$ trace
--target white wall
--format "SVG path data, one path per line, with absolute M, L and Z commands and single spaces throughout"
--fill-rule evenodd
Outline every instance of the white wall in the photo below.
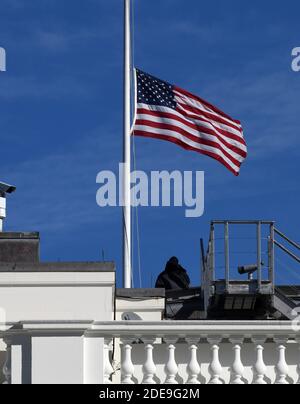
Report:
M 32 384 L 83 384 L 83 337 L 32 337 Z
M 115 272 L 78 273 L 74 272 L 62 273 L 46 273 L 36 272 L 34 273 L 0 273 L 0 308 L 5 311 L 6 322 L 33 321 L 84 321 L 88 320 L 111 321 L 113 318 L 113 311 Z
M 122 320 L 123 313 L 130 312 L 137 314 L 142 320 L 147 321 L 159 321 L 163 319 L 163 315 L 165 307 L 165 298 L 141 298 L 136 300 L 117 297 L 116 302 L 116 320 L 118 321 Z
M 84 332 L 88 324 L 94 321 L 112 321 L 114 317 L 114 306 L 115 272 L 68 272 L 0 272 L 0 330 L 4 322 L 9 326 L 18 327 L 18 323 L 23 323 L 23 331 L 15 332 L 8 338 L 12 344 L 11 356 L 12 362 L 12 384 L 80 384 L 84 383 L 90 369 L 94 369 L 99 365 L 95 380 L 101 380 L 103 374 L 102 363 L 103 344 L 98 338 L 97 352 L 100 353 L 98 358 L 94 357 L 95 350 L 88 348 L 94 345 L 92 340 L 91 344 L 85 343 Z M 0 340 L 0 365 L 2 370 L 5 358 L 6 345 Z M 51 322 L 59 324 L 59 331 L 53 332 L 45 332 L 45 328 L 51 328 Z M 34 331 L 28 323 L 34 323 Z M 73 332 L 72 323 L 76 324 Z M 84 376 L 84 368 L 87 372 Z

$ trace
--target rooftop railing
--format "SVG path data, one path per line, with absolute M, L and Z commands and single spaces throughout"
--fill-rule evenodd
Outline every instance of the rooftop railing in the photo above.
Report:
M 207 254 L 203 255 L 202 276 L 202 283 L 206 296 L 205 300 L 208 301 L 211 290 L 212 283 L 217 280 L 216 271 L 216 228 L 219 227 L 223 228 L 224 253 L 223 251 L 224 274 L 217 278 L 225 280 L 225 293 L 230 293 L 231 285 L 237 281 L 237 277 L 233 273 L 231 262 L 232 257 L 231 248 L 234 243 L 230 236 L 232 227 L 246 225 L 256 228 L 255 243 L 256 247 L 256 258 L 255 263 L 250 271 L 249 279 L 252 279 L 253 273 L 257 273 L 257 294 L 265 293 L 264 283 L 268 282 L 269 286 L 268 290 L 272 294 L 275 289 L 275 279 L 274 275 L 275 271 L 274 265 L 275 227 L 275 223 L 272 221 L 259 220 L 255 221 L 250 220 L 240 221 L 236 220 L 218 221 L 211 221 L 210 233 Z M 264 265 L 262 253 L 262 241 L 267 239 L 267 278 L 263 278 L 263 267 Z M 267 237 L 263 238 L 262 231 L 267 232 Z M 202 252 L 203 250 L 203 241 L 202 243 Z
M 95 323 L 92 328 L 91 334 L 103 337 L 105 341 L 104 383 L 142 384 L 300 384 L 300 357 L 299 353 L 300 343 L 300 334 L 295 330 L 293 322 L 247 322 L 205 321 L 203 322 L 164 322 L 154 323 L 140 322 L 118 323 Z M 119 363 L 111 356 L 113 343 L 117 338 L 119 351 Z

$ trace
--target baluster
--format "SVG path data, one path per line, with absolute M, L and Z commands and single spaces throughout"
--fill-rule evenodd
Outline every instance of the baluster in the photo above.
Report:
M 241 360 L 241 347 L 243 343 L 243 337 L 237 337 L 235 338 L 231 338 L 230 341 L 233 345 L 234 357 L 234 362 L 232 367 L 233 375 L 233 379 L 231 384 L 236 385 L 241 385 L 245 384 L 243 380 L 242 379 L 244 375 L 245 369 Z
M 127 341 L 123 339 L 122 355 L 121 374 L 122 380 L 122 384 L 134 384 L 133 378 L 134 372 L 134 366 L 132 362 L 132 348 L 131 344 L 133 339 Z
M 265 338 L 259 337 L 253 337 L 253 341 L 256 346 L 256 350 L 257 358 L 256 363 L 254 366 L 254 377 L 253 384 L 258 385 L 266 385 L 265 377 L 267 373 L 267 368 L 264 362 L 264 346 L 263 346 L 266 340 Z
M 299 377 L 297 382 L 295 383 L 299 385 L 300 385 L 300 339 L 297 339 L 298 346 L 299 350 L 299 359 L 298 357 L 299 363 L 297 369 L 297 370 Z
M 212 361 L 210 365 L 211 381 L 210 379 L 209 384 L 213 384 L 218 385 L 223 384 L 221 379 L 222 371 L 223 371 L 219 358 L 219 344 L 221 343 L 222 339 L 223 338 L 208 338 L 208 341 L 211 346 L 212 354 Z
M 200 374 L 201 370 L 201 369 L 198 362 L 197 355 L 198 348 L 197 344 L 199 343 L 199 337 L 198 339 L 186 338 L 187 343 L 189 344 L 190 356 L 190 361 L 187 367 L 187 372 L 189 376 L 187 383 L 188 384 L 201 384 L 198 378 Z
M 276 384 L 281 385 L 286 385 L 290 383 L 287 380 L 287 379 L 289 372 L 289 368 L 286 361 L 286 347 L 287 339 L 274 339 L 277 345 L 277 349 L 279 353 L 279 359 L 278 363 L 276 367 L 277 377 L 275 385 Z
M 6 358 L 5 362 L 3 366 L 3 374 L 5 378 L 5 380 L 3 383 L 4 385 L 11 384 L 11 345 L 12 343 L 10 339 L 6 339 L 5 337 L 4 341 L 7 346 L 6 349 Z
M 111 340 L 106 340 L 105 338 L 104 343 L 104 384 L 112 384 L 111 379 L 110 380 L 112 373 L 113 375 L 114 370 L 110 360 Z
M 146 361 L 143 367 L 143 372 L 144 376 L 143 380 L 143 384 L 156 384 L 154 378 L 156 374 L 157 369 L 154 362 L 153 357 L 153 352 L 154 348 L 153 343 L 154 343 L 154 339 L 145 340 L 144 338 L 146 357 Z
M 170 338 L 172 339 L 169 338 L 165 339 L 167 344 L 168 344 L 168 361 L 165 367 L 165 371 L 167 376 L 166 379 L 165 384 L 178 384 L 177 380 L 176 382 L 176 377 L 178 373 L 178 367 L 175 358 L 175 353 L 176 349 L 175 345 L 177 341 L 177 337 L 176 339 Z

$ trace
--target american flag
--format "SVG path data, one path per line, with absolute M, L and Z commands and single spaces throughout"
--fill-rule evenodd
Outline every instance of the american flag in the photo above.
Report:
M 240 121 L 235 120 L 214 106 L 200 98 L 184 90 L 136 69 L 136 89 L 137 95 L 135 120 L 133 128 L 133 135 L 138 136 L 160 139 L 172 142 L 188 150 L 194 151 L 212 157 L 220 162 L 236 175 L 239 175 L 241 165 L 247 156 L 247 146 L 243 135 L 243 131 Z

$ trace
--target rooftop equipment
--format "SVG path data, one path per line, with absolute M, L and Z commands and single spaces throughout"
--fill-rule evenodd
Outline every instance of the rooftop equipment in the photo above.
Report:
M 9 194 L 10 194 L 16 191 L 16 187 L 5 183 L 0 182 L 0 232 L 3 232 L 3 223 L 6 217 L 6 195 Z
M 300 293 L 292 298 L 285 293 L 285 288 L 275 287 L 275 249 L 279 248 L 296 262 L 300 264 L 300 258 L 289 249 L 277 241 L 278 236 L 290 246 L 300 250 L 300 245 L 290 239 L 276 228 L 274 221 L 225 221 L 215 221 L 211 222 L 210 234 L 207 253 L 205 253 L 203 240 L 201 241 L 202 259 L 202 292 L 206 319 L 220 319 L 224 318 L 243 319 L 267 319 L 280 315 L 284 319 L 293 319 L 295 315 L 295 309 L 300 308 Z M 250 240 L 255 243 L 255 253 L 257 262 L 255 264 L 238 266 L 238 276 L 232 275 L 233 261 L 240 260 L 239 253 L 235 249 L 237 245 L 240 246 L 243 237 L 234 237 L 232 228 L 245 226 L 247 238 L 245 236 L 248 256 L 249 254 Z M 248 237 L 250 229 L 255 230 L 254 237 Z M 262 260 L 265 253 L 267 261 L 265 266 Z M 248 279 L 243 279 L 243 275 L 248 275 Z M 220 241 L 224 245 L 220 250 Z M 223 230 L 220 237 L 220 229 Z

